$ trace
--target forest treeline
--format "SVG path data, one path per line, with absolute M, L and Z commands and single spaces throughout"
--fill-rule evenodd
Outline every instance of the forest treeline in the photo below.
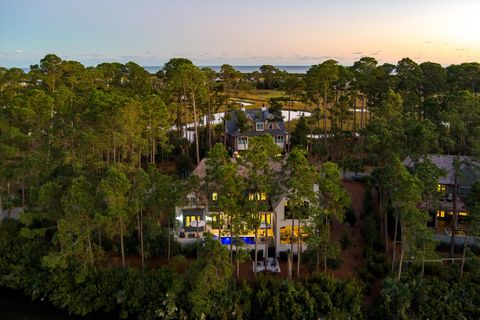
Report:
M 480 148 L 480 63 L 467 63 L 445 67 L 429 62 L 418 64 L 406 57 L 394 65 L 379 65 L 375 59 L 366 56 L 347 67 L 330 60 L 311 67 L 305 75 L 285 73 L 272 66 L 262 66 L 259 73 L 242 74 L 225 64 L 218 73 L 208 68 L 200 69 L 187 59 L 173 58 L 155 75 L 134 63 L 104 63 L 92 68 L 48 54 L 27 73 L 17 68 L 0 68 L 0 207 L 12 218 L 21 207 L 20 221 L 5 220 L 0 228 L 0 285 L 16 288 L 35 298 L 45 298 L 77 315 L 102 310 L 148 319 L 161 318 L 258 318 L 297 319 L 326 317 L 333 319 L 366 317 L 363 300 L 375 278 L 389 276 L 369 316 L 379 318 L 435 318 L 450 314 L 476 319 L 480 313 L 473 303 L 480 291 L 475 258 L 465 262 L 466 275 L 460 279 L 455 265 L 447 268 L 451 273 L 425 264 L 425 260 L 436 255 L 431 231 L 425 226 L 429 215 L 416 207 L 420 201 L 436 202 L 436 180 L 443 174 L 427 161 L 409 172 L 401 162 L 407 155 L 416 160 L 430 153 L 478 156 Z M 261 209 L 242 199 L 244 186 L 275 192 L 275 179 L 267 180 L 268 164 L 277 153 L 266 140 L 259 150 L 272 152 L 257 157 L 254 152 L 244 158 L 244 165 L 256 169 L 245 179 L 236 178 L 237 169 L 226 156 L 223 124 L 213 124 L 211 114 L 240 108 L 233 99 L 241 92 L 253 92 L 258 89 L 279 91 L 281 95 L 267 101 L 272 109 L 311 111 L 312 117 L 301 117 L 292 133 L 292 151 L 285 159 L 286 171 L 300 173 L 290 182 L 285 182 L 291 192 L 290 197 L 298 200 L 298 213 L 317 220 L 310 245 L 317 251 L 316 270 L 327 270 L 327 255 L 338 255 L 330 241 L 330 222 L 332 218 L 343 219 L 348 202 L 339 186 L 340 170 L 362 171 L 365 166 L 373 170 L 366 186 L 379 201 L 378 210 L 371 208 L 364 211 L 367 265 L 361 280 L 338 280 L 324 274 L 294 280 L 258 279 L 251 284 L 234 281 L 232 277 L 242 258 L 209 239 L 187 259 L 172 236 L 175 207 L 183 204 L 188 193 L 195 192 L 203 185 L 193 177 L 186 179 L 196 164 L 209 153 L 212 159 L 205 188 L 211 191 L 220 190 L 220 205 L 240 227 L 242 214 Z M 393 217 L 401 235 L 400 262 L 390 267 L 389 232 Z M 301 186 L 320 180 L 325 187 L 320 199 Z M 471 212 L 480 210 L 480 192 L 474 192 L 467 202 Z M 306 213 L 301 200 L 309 197 L 319 204 Z M 402 270 L 402 258 L 418 256 L 409 270 Z M 138 256 L 142 262 L 126 269 L 128 256 Z M 414 296 L 441 296 L 418 305 Z M 151 269 L 156 258 L 169 265 Z M 185 138 L 186 131 L 195 132 L 193 143 Z

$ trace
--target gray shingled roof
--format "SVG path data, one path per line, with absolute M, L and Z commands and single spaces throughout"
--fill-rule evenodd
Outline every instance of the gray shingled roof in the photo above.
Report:
M 480 179 L 480 162 L 476 161 L 471 157 L 467 156 L 459 156 L 460 164 L 460 168 L 462 172 L 459 178 L 462 182 L 459 183 L 466 186 L 471 185 L 476 181 Z M 454 155 L 429 155 L 428 158 L 438 167 L 446 171 L 447 175 L 440 178 L 439 181 L 440 184 L 453 185 L 454 183 L 454 177 L 455 173 L 454 168 L 454 159 L 458 156 Z M 409 156 L 402 162 L 408 167 L 412 167 L 416 164 Z M 423 158 L 418 161 L 423 163 Z
M 203 182 L 206 176 L 208 158 L 203 158 L 200 162 L 195 169 L 192 174 L 196 176 Z M 270 161 L 269 164 L 271 171 L 277 173 L 276 175 L 279 179 L 283 178 L 282 170 L 283 170 L 283 160 L 279 161 Z M 206 193 L 206 189 L 202 187 L 200 191 L 199 198 L 199 204 L 204 205 L 208 205 L 208 196 Z M 247 168 L 239 163 L 237 175 L 245 177 L 247 174 Z M 283 194 L 280 194 L 270 198 L 272 202 L 272 206 L 276 207 L 283 196 Z M 230 158 L 231 162 L 238 163 L 238 158 Z M 279 183 L 278 187 L 280 191 L 283 187 L 280 180 Z
M 283 135 L 287 134 L 283 120 L 277 120 L 276 122 L 279 128 L 272 130 L 265 129 L 265 131 L 256 131 L 255 129 L 243 131 L 241 135 L 252 136 L 260 136 L 267 133 L 273 135 Z M 270 115 L 269 110 L 253 109 L 245 110 L 246 115 L 253 123 L 260 122 L 265 122 L 269 119 Z M 241 111 L 230 111 L 227 118 L 226 125 L 227 133 L 233 136 L 241 136 L 240 131 L 237 124 L 237 117 L 236 112 L 243 112 Z

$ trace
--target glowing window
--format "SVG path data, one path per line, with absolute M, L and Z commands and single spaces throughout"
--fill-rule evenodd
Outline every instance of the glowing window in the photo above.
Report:
M 469 215 L 468 212 L 459 212 L 459 216 L 468 216 Z
M 264 192 L 260 193 L 256 192 L 258 193 L 249 193 L 248 198 L 250 201 L 257 200 L 257 201 L 259 200 L 266 201 L 267 199 L 267 193 Z
M 221 229 L 222 227 L 222 219 L 221 215 L 217 214 L 212 214 L 211 217 L 212 220 L 211 225 L 213 229 Z
M 437 187 L 437 192 L 441 194 L 441 195 L 445 195 L 446 193 L 446 185 L 442 184 L 438 184 Z
M 262 213 L 261 216 L 261 220 L 259 221 L 264 222 L 268 224 L 271 224 L 271 214 L 269 213 Z
M 445 211 L 442 210 L 438 210 L 437 213 L 437 217 L 440 218 L 444 218 L 445 216 Z
M 213 201 L 217 201 L 218 199 L 218 193 L 217 192 L 213 192 L 212 195 L 212 199 Z

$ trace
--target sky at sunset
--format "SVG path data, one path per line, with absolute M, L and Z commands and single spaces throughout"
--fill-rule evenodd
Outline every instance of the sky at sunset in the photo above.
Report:
M 187 57 L 198 65 L 218 65 L 224 63 L 235 65 L 312 65 L 331 58 L 347 65 L 363 56 L 373 56 L 380 62 L 395 63 L 403 57 L 409 57 L 417 62 L 432 61 L 446 65 L 463 62 L 480 62 L 480 1 L 439 1 L 417 0 L 396 1 L 392 0 L 374 1 L 267 0 L 263 1 L 199 0 L 132 1 L 128 0 L 0 0 L 0 67 L 27 67 L 38 62 L 46 53 L 54 53 L 68 60 L 76 60 L 88 65 L 95 65 L 103 61 L 136 62 L 142 65 L 161 65 L 173 57 Z

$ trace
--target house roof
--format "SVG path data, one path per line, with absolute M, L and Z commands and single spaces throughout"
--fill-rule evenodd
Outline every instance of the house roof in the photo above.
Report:
M 182 213 L 185 215 L 203 215 L 205 210 L 203 209 L 205 208 L 182 208 Z
M 195 169 L 192 174 L 198 177 L 201 181 L 205 180 L 207 167 L 208 158 L 203 158 L 200 162 Z M 270 169 L 274 172 L 279 174 L 277 176 L 279 180 L 279 183 L 283 176 L 282 171 L 282 161 L 272 161 L 269 163 Z M 209 197 L 206 193 L 205 188 L 202 188 L 200 192 L 199 198 L 201 204 L 207 205 Z M 237 171 L 238 176 L 245 177 L 248 172 L 248 168 L 240 164 L 238 167 L 238 173 Z M 275 196 L 270 198 L 273 207 L 277 206 L 279 201 L 283 198 L 283 194 L 278 194 Z M 230 161 L 237 163 L 239 159 L 235 158 L 230 158 Z M 282 187 L 279 185 L 279 191 Z
M 438 183 L 448 185 L 453 185 L 455 180 L 454 160 L 458 157 L 460 162 L 460 166 L 461 174 L 457 177 L 462 185 L 471 185 L 476 181 L 480 180 L 480 163 L 471 157 L 467 156 L 445 155 L 428 155 L 427 158 L 431 160 L 437 167 L 446 171 L 448 173 L 444 176 L 440 177 Z M 407 157 L 403 162 L 405 166 L 410 167 L 414 167 L 416 162 L 409 157 Z M 421 163 L 425 160 L 421 159 L 417 161 Z
M 203 158 L 197 166 L 193 172 L 193 175 L 197 176 L 198 178 L 203 179 L 206 177 L 207 162 L 210 158 Z M 270 165 L 271 170 L 278 173 L 282 170 L 282 165 L 281 161 L 270 161 L 269 165 Z M 238 175 L 244 177 L 247 175 L 248 169 L 240 164 L 238 167 Z M 234 163 L 238 163 L 238 158 L 230 158 L 230 161 Z
M 239 136 L 243 135 L 250 136 L 260 136 L 267 133 L 273 135 L 283 135 L 287 134 L 287 133 L 283 119 L 276 119 L 276 121 L 272 121 L 272 117 L 267 108 L 258 109 L 242 110 L 239 111 L 235 110 L 230 111 L 227 118 L 226 123 L 226 127 L 227 133 L 233 136 Z M 254 123 L 260 122 L 264 123 L 268 121 L 277 123 L 278 127 L 277 129 L 270 130 L 266 129 L 263 131 L 256 131 L 255 129 L 247 130 L 244 132 L 240 132 L 238 125 L 237 116 L 237 112 L 244 112 L 247 118 Z

